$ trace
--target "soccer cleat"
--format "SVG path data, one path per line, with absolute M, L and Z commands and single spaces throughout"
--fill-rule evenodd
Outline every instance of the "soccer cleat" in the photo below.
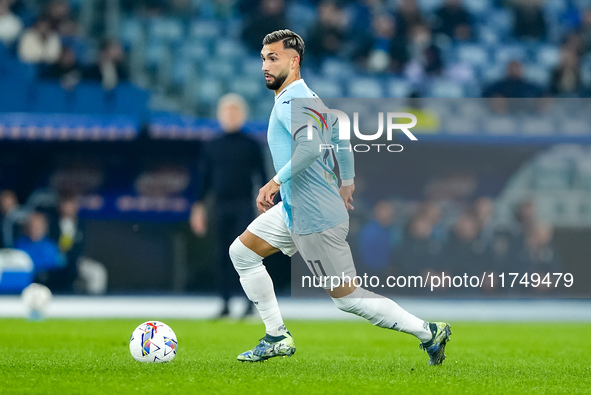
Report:
M 445 347 L 450 335 L 452 334 L 451 328 L 449 324 L 442 322 L 437 322 L 433 323 L 429 323 L 430 329 L 433 334 L 432 340 L 420 344 L 420 348 L 426 351 L 429 356 L 429 365 L 440 365 L 446 357 L 445 353 Z
M 283 335 L 275 337 L 267 334 L 261 339 L 259 344 L 253 349 L 240 354 L 237 358 L 239 361 L 246 362 L 253 362 L 264 361 L 270 358 L 280 356 L 290 356 L 294 354 L 296 350 L 293 338 L 289 332 L 287 332 Z

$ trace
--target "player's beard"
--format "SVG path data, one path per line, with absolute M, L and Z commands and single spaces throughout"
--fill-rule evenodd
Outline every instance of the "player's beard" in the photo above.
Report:
M 283 84 L 287 78 L 288 76 L 288 70 L 283 70 L 277 77 L 270 75 L 275 78 L 269 81 L 266 81 L 266 87 L 271 90 L 278 90 Z

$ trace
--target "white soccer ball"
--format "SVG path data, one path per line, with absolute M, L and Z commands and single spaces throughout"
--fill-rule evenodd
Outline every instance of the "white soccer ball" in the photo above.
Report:
M 177 350 L 177 339 L 175 334 L 169 326 L 159 321 L 149 321 L 143 323 L 136 328 L 132 334 L 130 340 L 130 352 L 132 356 L 136 361 L 148 363 L 154 363 L 169 362 L 175 357 Z
M 49 288 L 44 285 L 36 283 L 33 283 L 29 285 L 22 291 L 21 296 L 23 302 L 30 311 L 31 317 L 33 319 L 41 319 L 49 304 L 52 298 L 52 294 Z

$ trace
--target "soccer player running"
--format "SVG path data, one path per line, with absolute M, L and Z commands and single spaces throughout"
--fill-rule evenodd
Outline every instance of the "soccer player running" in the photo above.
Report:
M 312 129 L 312 137 L 308 136 L 306 113 L 326 109 L 316 94 L 310 90 L 299 75 L 304 52 L 304 42 L 300 36 L 289 30 L 278 30 L 264 37 L 261 55 L 266 86 L 275 92 L 275 102 L 269 122 L 267 139 L 277 174 L 259 192 L 256 202 L 262 212 L 230 246 L 229 253 L 246 295 L 256 306 L 266 327 L 266 333 L 257 346 L 239 355 L 237 360 L 255 362 L 278 356 L 291 356 L 296 350 L 294 339 L 284 324 L 278 305 L 272 281 L 263 263 L 263 259 L 279 251 L 291 257 L 298 251 L 309 264 L 312 271 L 331 276 L 354 278 L 356 274 L 354 263 L 346 238 L 349 226 L 348 210 L 353 209 L 354 171 L 352 151 L 343 148 L 350 143 L 338 140 L 338 127 L 333 133 L 324 122 Z M 332 289 L 325 289 L 340 310 L 361 316 L 377 326 L 415 335 L 420 341 L 420 347 L 428 353 L 431 365 L 440 365 L 445 358 L 444 350 L 451 331 L 449 324 L 442 322 L 430 323 L 420 319 L 406 311 L 393 301 L 349 282 Z M 342 148 L 334 152 L 340 168 L 341 184 L 339 189 L 333 170 L 332 156 L 319 149 L 320 144 L 333 144 Z M 304 103 L 312 103 L 317 109 L 305 108 L 301 101 L 292 99 L 307 99 Z M 274 205 L 274 198 L 279 191 L 283 200 Z M 297 191 L 297 197 L 292 200 L 292 191 Z M 295 147 L 292 154 L 292 141 Z

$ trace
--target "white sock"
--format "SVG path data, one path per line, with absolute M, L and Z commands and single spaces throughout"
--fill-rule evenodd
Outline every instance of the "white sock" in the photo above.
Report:
M 393 329 L 416 336 L 422 342 L 426 342 L 432 339 L 432 334 L 426 321 L 420 319 L 401 308 L 397 303 L 392 300 L 359 287 L 352 293 L 346 297 L 338 298 L 333 298 L 333 301 L 338 308 L 346 312 L 352 313 L 367 319 L 374 325 L 384 328 Z
M 240 281 L 247 296 L 255 305 L 266 327 L 266 333 L 273 336 L 279 336 L 287 332 L 280 312 L 275 294 L 272 280 L 262 262 L 263 258 L 248 248 L 241 241 L 238 237 L 230 247 L 230 257 L 240 277 Z

